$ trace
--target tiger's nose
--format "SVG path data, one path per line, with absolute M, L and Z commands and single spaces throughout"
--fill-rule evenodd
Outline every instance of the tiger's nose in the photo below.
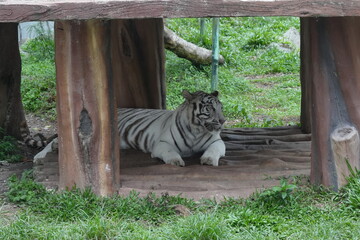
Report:
M 219 120 L 220 124 L 224 124 L 226 120 L 227 119 L 222 118 L 220 119 Z

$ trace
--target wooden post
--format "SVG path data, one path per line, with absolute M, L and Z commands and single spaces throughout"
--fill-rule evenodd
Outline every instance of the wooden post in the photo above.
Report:
M 133 19 L 129 20 L 111 20 L 111 58 L 113 63 L 112 72 L 115 84 L 117 104 L 118 107 L 145 108 L 150 108 L 157 109 L 166 107 L 165 94 L 165 65 L 164 40 L 163 30 L 164 28 L 162 19 Z
M 18 23 L 0 23 L 0 128 L 4 129 L 6 133 L 22 140 L 20 130 L 20 123 L 25 120 L 22 102 L 21 101 L 20 87 L 21 81 L 21 62 L 18 41 Z
M 360 155 L 360 148 L 359 133 L 354 127 L 350 126 L 341 126 L 336 128 L 331 135 L 331 145 L 332 151 L 335 161 L 335 165 L 336 169 L 338 186 L 340 187 L 344 186 L 347 182 L 346 178 L 350 176 L 351 170 L 350 172 L 349 165 L 354 171 L 356 167 L 356 169 L 360 169 L 359 163 Z
M 301 67 L 300 73 L 301 89 L 301 113 L 300 118 L 301 128 L 304 133 L 311 133 L 311 87 L 312 77 L 310 69 L 312 68 L 311 53 L 310 37 L 309 30 L 310 32 L 309 25 L 309 18 L 300 18 L 301 28 L 301 45 L 300 49 Z
M 119 139 L 116 123 L 114 87 L 112 75 L 110 41 L 111 37 L 111 20 L 85 20 L 83 21 L 56 21 L 55 26 L 56 54 L 57 86 L 57 106 L 58 116 L 60 188 L 71 187 L 75 185 L 80 188 L 91 187 L 94 192 L 99 195 L 108 195 L 117 191 L 120 183 Z
M 345 145 L 352 146 L 347 148 L 352 154 L 350 163 L 355 167 L 359 168 L 359 144 L 356 140 L 356 133 L 360 126 L 360 59 L 360 48 L 357 46 L 360 41 L 360 17 L 337 17 L 331 18 L 325 17 L 323 18 L 310 18 L 303 22 L 308 27 L 306 42 L 310 48 L 307 53 L 308 58 L 303 60 L 309 62 L 305 66 L 308 78 L 304 81 L 310 81 L 312 114 L 312 153 L 311 182 L 319 184 L 323 184 L 327 186 L 332 186 L 336 191 L 342 185 L 341 176 L 344 174 L 343 167 L 339 167 L 337 159 L 343 158 L 343 150 L 336 145 L 343 144 L 341 138 L 335 136 L 347 129 L 351 129 L 351 135 L 343 134 L 351 143 L 345 143 Z M 347 164 L 343 160 L 343 164 Z

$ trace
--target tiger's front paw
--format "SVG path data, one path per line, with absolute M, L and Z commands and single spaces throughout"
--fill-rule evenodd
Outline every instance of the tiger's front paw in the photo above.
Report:
M 225 156 L 225 146 L 224 142 L 220 139 L 218 139 L 218 140 L 211 144 L 206 150 L 200 159 L 202 165 L 204 164 L 208 165 L 217 166 L 219 165 L 219 161 L 220 157 Z
M 180 158 L 181 159 L 177 158 L 176 159 L 172 159 L 165 161 L 165 163 L 173 165 L 178 166 L 184 167 L 185 166 L 185 162 Z
M 201 165 L 207 165 L 218 166 L 219 160 L 219 158 L 215 158 L 211 156 L 204 156 L 205 154 L 200 158 Z

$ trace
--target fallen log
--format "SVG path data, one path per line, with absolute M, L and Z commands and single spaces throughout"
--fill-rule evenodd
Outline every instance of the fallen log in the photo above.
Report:
M 304 147 L 303 149 L 277 150 L 273 149 L 261 150 L 232 150 L 226 151 L 226 157 L 236 156 L 239 157 L 257 154 L 258 155 L 264 155 L 273 157 L 278 155 L 289 156 L 307 157 L 311 157 L 310 151 L 311 153 L 310 148 L 308 149 L 304 148 L 307 146 L 303 145 Z
M 260 135 L 279 136 L 301 134 L 303 133 L 299 127 L 295 126 L 286 126 L 288 127 L 283 127 L 263 128 L 230 128 L 228 129 L 226 128 L 222 130 L 222 133 L 232 134 L 245 135 Z
M 247 141 L 251 140 L 252 141 L 258 140 L 268 142 L 270 140 L 276 140 L 288 142 L 305 141 L 310 141 L 311 139 L 311 134 L 297 134 L 281 136 L 258 135 L 245 135 L 231 134 L 221 133 L 221 138 L 224 140 L 230 140 Z M 268 141 L 264 141 L 267 140 L 269 140 Z
M 226 149 L 227 151 L 234 150 L 280 150 L 278 151 L 293 150 L 300 151 L 303 149 L 310 149 L 311 142 L 310 141 L 304 142 L 306 141 L 300 142 L 295 142 L 284 144 L 266 145 L 268 144 L 261 145 L 257 145 L 240 143 L 237 141 L 225 141 Z
M 165 48 L 175 53 L 178 57 L 187 59 L 193 63 L 199 65 L 210 65 L 212 61 L 212 51 L 198 46 L 185 40 L 181 38 L 168 28 L 164 26 L 164 40 Z M 220 55 L 219 58 L 219 64 L 224 64 L 224 57 Z

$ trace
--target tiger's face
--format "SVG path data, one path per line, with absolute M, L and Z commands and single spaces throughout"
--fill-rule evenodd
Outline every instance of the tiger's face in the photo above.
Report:
M 195 125 L 200 125 L 206 129 L 210 132 L 215 131 L 220 131 L 225 121 L 222 111 L 222 105 L 218 98 L 218 93 L 219 92 L 215 91 L 210 94 L 200 91 L 194 93 L 190 93 L 187 91 L 183 91 L 183 95 L 189 104 L 192 108 L 192 112 L 191 116 L 192 116 L 191 122 Z

